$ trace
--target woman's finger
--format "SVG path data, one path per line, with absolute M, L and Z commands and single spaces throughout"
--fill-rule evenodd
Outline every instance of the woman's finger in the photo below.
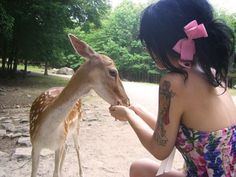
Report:
M 115 111 L 115 109 L 116 111 L 115 106 L 110 106 L 109 110 L 111 111 Z

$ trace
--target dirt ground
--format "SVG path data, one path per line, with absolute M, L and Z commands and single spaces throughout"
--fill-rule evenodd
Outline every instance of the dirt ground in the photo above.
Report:
M 110 115 L 108 111 L 109 105 L 100 98 L 93 92 L 91 92 L 83 98 L 83 119 L 81 123 L 80 138 L 80 147 L 82 166 L 85 177 L 90 177 L 94 176 L 99 177 L 128 177 L 130 164 L 134 161 L 141 158 L 149 158 L 154 159 L 143 147 L 127 122 L 123 122 L 115 121 Z M 27 89 L 19 87 L 13 87 L 0 85 L 0 126 L 7 123 L 11 122 L 15 124 L 15 128 L 21 129 L 21 136 L 26 137 L 28 136 L 27 128 L 28 124 L 28 116 L 31 103 L 42 90 L 38 89 Z M 10 136 L 8 137 L 0 137 L 0 177 L 23 177 L 30 176 L 31 166 L 30 154 L 18 156 L 16 154 L 16 149 L 22 147 L 22 146 L 16 143 L 19 137 L 18 136 L 14 138 Z M 158 100 L 158 86 L 153 84 L 147 84 L 128 82 L 124 82 L 124 86 L 130 98 L 132 103 L 141 104 L 154 114 L 157 114 Z M 67 141 L 68 145 L 67 152 L 63 169 L 63 173 L 65 177 L 74 177 L 79 176 L 76 154 L 71 138 Z M 38 176 L 45 177 L 52 176 L 54 164 L 54 153 L 46 151 L 40 158 L 40 163 L 38 172 Z M 183 165 L 183 160 L 178 152 L 174 161 L 174 169 L 181 169 Z M 27 148 L 31 148 L 30 144 Z

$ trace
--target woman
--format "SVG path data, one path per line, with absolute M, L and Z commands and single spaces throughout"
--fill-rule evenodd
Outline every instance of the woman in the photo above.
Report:
M 223 23 L 214 19 L 212 6 L 205 0 L 161 0 L 156 3 L 150 5 L 144 11 L 141 20 L 139 37 L 159 69 L 165 69 L 168 73 L 161 78 L 159 86 L 159 108 L 158 119 L 152 116 L 142 108 L 136 106 L 132 106 L 128 108 L 121 106 L 111 106 L 110 111 L 112 116 L 121 121 L 128 121 L 136 133 L 141 142 L 146 149 L 159 160 L 165 159 L 172 151 L 175 146 L 181 152 L 186 164 L 186 173 L 173 171 L 166 173 L 160 176 L 186 176 L 193 177 L 198 176 L 203 177 L 207 176 L 226 177 L 231 177 L 236 176 L 236 109 L 231 97 L 228 92 L 227 87 L 227 79 L 228 69 L 234 50 L 234 37 L 230 28 Z M 130 169 L 130 177 L 152 177 L 156 176 L 159 166 L 156 162 L 147 159 L 143 159 L 133 163 Z

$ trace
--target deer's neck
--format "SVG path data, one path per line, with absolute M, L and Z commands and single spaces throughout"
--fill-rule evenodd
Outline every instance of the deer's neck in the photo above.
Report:
M 62 123 L 74 105 L 78 100 L 80 98 L 85 94 L 89 92 L 90 88 L 88 81 L 84 76 L 83 78 L 84 75 L 82 70 L 78 70 L 71 79 L 67 85 L 63 90 L 60 95 L 59 95 L 51 106 L 47 113 L 53 120 L 54 127 Z

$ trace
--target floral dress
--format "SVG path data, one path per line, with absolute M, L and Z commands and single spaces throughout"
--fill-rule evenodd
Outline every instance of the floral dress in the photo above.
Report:
M 189 128 L 181 124 L 177 137 L 176 146 L 181 153 L 185 161 L 187 169 L 186 173 L 188 177 L 236 177 L 236 125 L 225 128 L 212 132 L 197 131 Z

